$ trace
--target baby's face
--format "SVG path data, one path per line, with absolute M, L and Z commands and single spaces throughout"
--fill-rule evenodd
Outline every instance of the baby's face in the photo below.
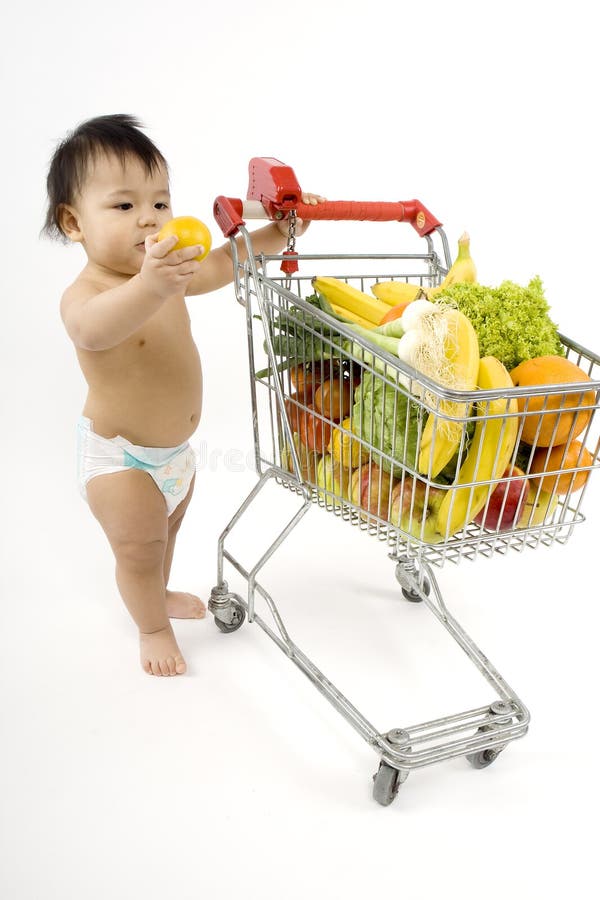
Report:
M 144 242 L 147 235 L 157 232 L 172 216 L 167 172 L 162 167 L 149 176 L 141 162 L 132 157 L 123 165 L 117 157 L 100 155 L 90 169 L 80 196 L 75 204 L 81 231 L 81 241 L 91 262 L 104 270 L 127 275 L 136 274 L 140 270 L 145 254 Z

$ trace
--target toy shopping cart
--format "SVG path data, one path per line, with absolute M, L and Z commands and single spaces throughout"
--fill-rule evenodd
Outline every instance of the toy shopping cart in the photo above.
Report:
M 591 472 L 600 466 L 600 445 L 597 410 L 600 402 L 600 357 L 561 335 L 565 354 L 590 380 L 561 383 L 559 394 L 545 386 L 519 387 L 491 382 L 471 391 L 449 390 L 370 342 L 367 335 L 315 295 L 314 276 L 333 277 L 368 294 L 376 282 L 395 281 L 425 289 L 439 285 L 451 264 L 448 243 L 440 222 L 418 201 L 391 203 L 328 202 L 306 206 L 293 170 L 274 159 L 252 159 L 247 201 L 219 196 L 215 202 L 215 217 L 224 234 L 231 238 L 236 296 L 246 313 L 257 483 L 221 534 L 218 545 L 218 577 L 208 605 L 221 632 L 233 632 L 247 619 L 258 624 L 380 756 L 374 780 L 374 799 L 387 806 L 411 770 L 463 755 L 477 768 L 487 767 L 510 742 L 526 734 L 530 715 L 521 700 L 447 609 L 434 574 L 445 563 L 565 542 L 583 518 L 582 505 Z M 290 639 L 274 599 L 259 580 L 261 570 L 304 515 L 317 506 L 383 542 L 392 560 L 403 597 L 423 603 L 455 639 L 496 692 L 489 705 L 415 725 L 379 732 Z M 295 248 L 295 219 L 395 221 L 409 223 L 417 233 L 418 252 L 370 255 L 300 255 Z M 254 565 L 240 562 L 226 547 L 229 534 L 265 486 L 274 481 L 297 497 L 299 509 Z M 288 248 L 279 256 L 255 256 L 245 219 L 289 220 Z M 223 575 L 226 562 L 247 582 L 247 596 L 231 592 Z M 450 440 L 455 450 L 440 471 L 431 448 Z M 262 597 L 273 620 L 266 621 L 255 610 L 255 598 Z M 241 234 L 248 258 L 241 262 L 235 235 Z

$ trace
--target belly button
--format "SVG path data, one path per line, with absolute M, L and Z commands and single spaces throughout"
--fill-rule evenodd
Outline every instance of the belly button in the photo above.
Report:
M 190 417 L 190 423 L 193 423 L 196 417 L 195 414 L 192 414 Z
M 139 346 L 142 347 L 144 346 L 146 342 L 145 339 L 140 339 L 139 342 Z

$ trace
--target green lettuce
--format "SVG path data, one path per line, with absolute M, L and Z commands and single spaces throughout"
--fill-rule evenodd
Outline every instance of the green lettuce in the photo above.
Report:
M 373 448 L 372 457 L 373 461 L 389 473 L 398 477 L 400 473 L 399 466 L 394 466 L 394 462 L 404 467 L 415 469 L 417 464 L 419 438 L 424 411 L 400 389 L 393 387 L 382 378 L 365 371 L 360 382 L 355 391 L 352 424 L 353 432 L 367 445 Z
M 550 307 L 544 296 L 541 279 L 536 275 L 525 288 L 507 279 L 495 288 L 477 284 L 458 283 L 447 288 L 436 298 L 456 305 L 471 321 L 478 337 L 481 356 L 493 356 L 499 359 L 509 371 L 525 360 L 544 355 L 565 355 L 556 325 L 549 316 Z

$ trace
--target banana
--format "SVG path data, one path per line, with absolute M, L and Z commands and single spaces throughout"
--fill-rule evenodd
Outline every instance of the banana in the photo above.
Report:
M 477 279 L 477 274 L 475 265 L 470 255 L 470 237 L 465 231 L 458 241 L 458 255 L 442 283 L 437 288 L 424 289 L 428 299 L 430 300 L 440 294 L 443 290 L 451 285 L 458 283 L 476 283 Z
M 374 283 L 371 287 L 371 290 L 375 297 L 392 307 L 415 300 L 422 294 L 422 290 L 420 286 L 400 281 L 387 281 Z
M 368 321 L 372 325 L 378 325 L 383 317 L 389 311 L 389 305 L 361 291 L 341 280 L 331 277 L 313 277 L 312 282 L 313 289 L 323 295 L 329 303 L 342 309 L 342 315 L 344 311 L 353 313 Z
M 518 430 L 518 406 L 515 398 L 507 402 L 506 398 L 500 397 L 489 401 L 483 401 L 477 404 L 478 421 L 471 446 L 453 487 L 448 490 L 439 508 L 436 524 L 437 530 L 446 538 L 465 527 L 484 507 L 495 486 L 492 482 L 502 476 L 511 458 L 515 446 Z M 494 357 L 485 357 L 480 360 L 477 386 L 482 389 L 511 389 L 513 385 L 509 373 L 501 362 Z
M 369 328 L 370 329 L 374 327 L 372 322 L 353 312 L 342 307 L 332 303 L 331 306 L 335 313 L 356 323 L 365 328 Z
M 418 470 L 433 479 L 450 461 L 458 449 L 463 431 L 464 423 L 455 419 L 469 415 L 472 404 L 453 401 L 439 401 L 439 412 L 430 413 L 421 437 Z M 463 390 L 471 391 L 476 387 L 480 364 L 478 339 L 470 320 L 458 310 L 452 308 L 447 310 L 448 322 L 448 336 L 445 347 L 446 358 L 452 365 L 450 382 Z

